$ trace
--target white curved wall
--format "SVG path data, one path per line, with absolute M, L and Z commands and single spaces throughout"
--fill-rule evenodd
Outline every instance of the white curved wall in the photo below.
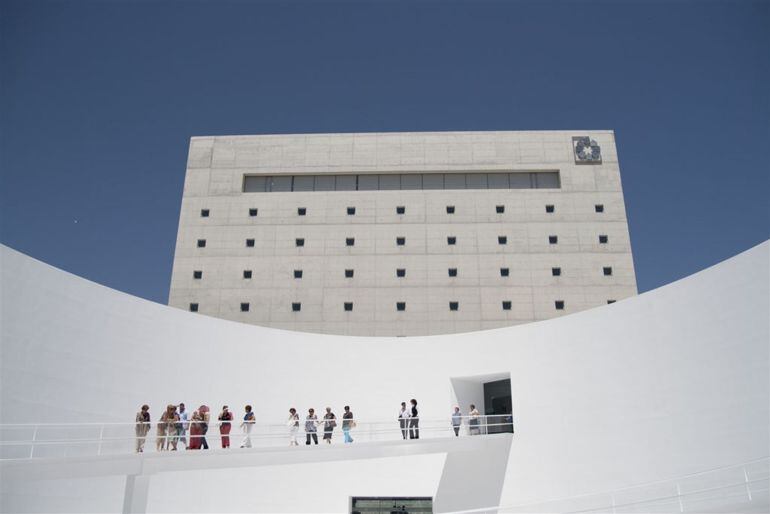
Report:
M 768 293 L 770 244 L 766 242 L 740 255 L 669 286 L 607 306 L 549 321 L 483 332 L 416 338 L 359 338 L 296 333 L 252 326 L 196 315 L 132 297 L 67 274 L 9 249 L 2 247 L 2 382 L 0 422 L 67 421 L 132 421 L 138 405 L 148 402 L 157 416 L 162 404 L 184 401 L 189 405 L 255 405 L 262 416 L 280 424 L 289 405 L 298 408 L 351 405 L 359 419 L 392 419 L 400 401 L 415 397 L 420 400 L 422 417 L 446 417 L 454 401 L 449 378 L 510 372 L 516 427 L 500 503 L 515 504 L 613 489 L 737 463 L 770 454 Z M 381 465 L 328 465 L 310 476 L 297 469 L 299 477 L 310 477 L 319 496 L 285 494 L 302 488 L 299 483 L 288 483 L 284 472 L 237 472 L 270 494 L 254 494 L 232 475 L 212 472 L 163 477 L 150 495 L 149 510 L 211 510 L 202 497 L 220 493 L 228 499 L 215 510 L 339 511 L 347 506 L 347 496 L 410 487 L 409 494 L 435 495 L 442 464 L 432 457 Z M 3 508 L 34 510 L 34 498 L 4 487 Z M 104 510 L 110 502 L 97 494 L 76 500 L 76 510 Z M 468 497 L 481 474 L 468 473 Z M 366 472 L 378 473 L 367 485 L 355 480 Z M 423 479 L 415 481 L 392 469 L 406 469 Z

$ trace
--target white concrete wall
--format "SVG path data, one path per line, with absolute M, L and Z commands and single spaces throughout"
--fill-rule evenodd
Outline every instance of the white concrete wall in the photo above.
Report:
M 637 288 L 613 131 L 543 131 L 539 132 L 480 132 L 329 134 L 199 137 L 191 140 L 168 305 L 188 310 L 190 303 L 199 303 L 199 313 L 252 324 L 312 332 L 352 335 L 430 335 L 508 326 L 570 314 L 635 295 Z M 523 189 L 242 193 L 243 174 L 285 174 L 537 171 L 560 171 L 562 189 Z M 602 146 L 602 164 L 575 164 L 571 137 L 588 134 Z M 302 302 L 301 313 L 291 312 L 291 302 Z M 459 301 L 459 311 L 449 311 L 448 300 Z M 356 271 L 353 280 L 343 277 L 346 267 Z M 405 278 L 396 278 L 396 267 L 408 270 Z M 446 236 L 457 236 L 457 245 L 447 246 Z M 355 237 L 355 247 L 345 247 L 345 237 Z M 510 277 L 500 277 L 499 268 L 510 267 Z M 551 267 L 562 267 L 561 277 L 551 276 Z M 343 302 L 354 302 L 353 312 L 343 311 Z M 303 269 L 302 280 L 292 278 L 294 269 Z M 458 277 L 449 278 L 447 268 L 458 268 Z M 398 301 L 406 301 L 406 312 L 396 311 Z M 556 299 L 565 301 L 564 311 L 554 308 Z M 395 206 L 406 206 L 406 214 L 397 216 Z M 557 245 L 548 244 L 548 235 L 558 235 Z M 613 276 L 603 276 L 604 266 L 613 267 Z M 307 216 L 297 216 L 297 207 L 307 207 Z M 406 237 L 406 246 L 396 246 L 396 237 Z M 499 246 L 497 236 L 507 236 L 508 244 Z M 303 248 L 294 246 L 297 237 L 306 239 Z M 241 312 L 240 303 L 249 302 L 250 312 Z M 608 244 L 599 244 L 598 235 L 608 235 Z M 197 239 L 206 239 L 206 248 L 196 248 Z M 512 301 L 512 310 L 503 310 L 502 301 Z M 357 207 L 355 216 L 345 214 L 348 206 Z M 247 238 L 256 239 L 253 249 L 244 245 Z M 248 269 L 254 277 L 245 281 L 241 274 Z M 604 213 L 595 213 L 595 204 L 604 204 Z M 495 213 L 495 205 L 505 205 L 504 214 Z M 258 208 L 257 217 L 248 216 L 249 208 Z M 455 205 L 455 214 L 447 214 L 446 205 Z M 195 269 L 203 272 L 202 279 L 193 279 Z M 554 213 L 545 213 L 546 204 L 555 206 Z M 209 209 L 209 217 L 200 217 L 201 209 Z
M 715 267 L 658 290 L 603 307 L 552 320 L 496 330 L 433 337 L 379 338 L 327 336 L 257 327 L 189 313 L 132 297 L 69 275 L 4 247 L 2 251 L 1 423 L 57 421 L 132 421 L 139 404 L 150 403 L 155 420 L 162 404 L 178 403 L 240 406 L 250 402 L 262 417 L 281 424 L 290 405 L 299 408 L 351 405 L 359 419 L 394 419 L 400 402 L 416 397 L 424 417 L 448 416 L 454 400 L 450 378 L 510 373 L 516 429 L 500 501 L 509 504 L 597 492 L 742 462 L 770 454 L 769 411 L 768 242 Z M 276 510 L 276 498 L 302 490 L 298 482 L 286 483 L 284 472 L 254 474 L 254 487 L 263 492 L 256 501 L 253 490 L 234 488 L 215 473 L 202 473 L 192 485 L 181 475 L 162 478 L 166 499 L 159 499 L 151 486 L 151 511 L 165 510 L 172 496 L 180 510 L 206 510 L 189 491 L 204 485 L 208 494 L 248 495 L 250 510 Z M 334 511 L 356 488 L 360 466 L 342 466 L 311 475 L 316 484 L 323 484 L 323 498 L 293 497 L 286 511 Z M 50 504 L 21 501 L 11 486 L 4 484 L 3 510 L 68 509 Z M 425 473 L 423 485 L 409 490 L 435 494 L 441 469 L 430 464 L 414 464 Z M 396 490 L 387 473 L 369 477 L 367 494 Z M 460 486 L 471 496 L 485 475 L 471 473 Z M 83 511 L 92 510 L 98 495 L 83 494 Z M 40 484 L 51 492 L 57 484 Z M 307 477 L 299 465 L 295 475 Z

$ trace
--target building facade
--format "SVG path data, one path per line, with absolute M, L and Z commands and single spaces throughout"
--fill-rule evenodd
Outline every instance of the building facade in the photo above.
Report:
M 310 332 L 370 336 L 407 336 L 466 332 L 543 320 L 610 303 L 637 294 L 637 288 L 613 131 L 547 131 L 543 132 L 465 132 L 330 134 L 200 137 L 191 139 L 169 298 L 169 305 L 216 317 L 265 326 Z

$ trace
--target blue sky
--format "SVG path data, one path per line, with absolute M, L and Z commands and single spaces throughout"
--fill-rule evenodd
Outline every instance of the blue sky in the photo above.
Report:
M 8 0 L 0 2 L 0 242 L 34 257 L 102 284 L 159 302 L 167 298 L 189 138 L 195 135 L 375 131 L 615 129 L 639 288 L 647 291 L 719 262 L 768 238 L 770 175 L 770 1 L 581 2 L 577 1 L 435 1 L 119 2 Z

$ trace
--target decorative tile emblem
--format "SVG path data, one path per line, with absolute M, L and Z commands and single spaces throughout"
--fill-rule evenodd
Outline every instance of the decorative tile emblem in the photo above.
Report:
M 573 137 L 572 140 L 575 159 L 575 162 L 579 164 L 594 164 L 602 162 L 600 145 L 598 145 L 596 141 L 586 136 L 581 136 L 577 137 Z

